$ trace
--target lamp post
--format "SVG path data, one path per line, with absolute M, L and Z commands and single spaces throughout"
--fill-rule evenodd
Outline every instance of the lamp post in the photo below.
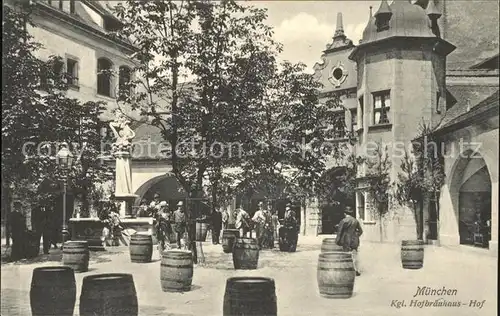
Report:
M 65 237 L 69 235 L 66 223 L 66 204 L 67 186 L 67 182 L 68 172 L 71 168 L 73 160 L 73 155 L 70 151 L 66 142 L 62 143 L 62 148 L 58 152 L 56 156 L 58 166 L 59 166 L 62 171 L 63 175 L 63 205 L 62 228 L 62 232 L 61 230 L 62 238 L 62 243 L 66 242 L 65 241 Z

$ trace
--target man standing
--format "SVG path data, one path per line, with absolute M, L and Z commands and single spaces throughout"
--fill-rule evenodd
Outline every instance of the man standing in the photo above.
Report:
M 266 218 L 263 209 L 263 203 L 259 201 L 258 205 L 258 209 L 255 213 L 252 219 L 252 220 L 255 224 L 255 229 L 257 242 L 259 246 L 259 248 L 262 248 L 262 243 L 264 232 L 264 226 L 266 222 Z
M 186 216 L 183 209 L 183 203 L 181 200 L 177 205 L 177 209 L 174 213 L 174 228 L 176 235 L 177 246 L 180 250 L 181 246 L 181 240 L 183 237 L 186 231 Z
M 26 220 L 25 216 L 21 212 L 22 205 L 19 201 L 15 201 L 13 205 L 13 211 L 9 215 L 9 222 L 12 241 L 11 256 L 11 260 L 15 261 L 24 258 L 23 249 L 23 244 L 25 243 L 26 229 Z
M 220 232 L 222 228 L 223 217 L 222 216 L 221 212 L 218 210 L 214 210 L 212 216 L 212 242 L 214 245 L 219 244 L 220 238 Z
M 241 208 L 237 208 L 239 209 L 236 209 L 237 214 L 236 215 L 236 221 L 235 226 L 240 232 L 240 237 L 247 237 L 247 236 L 249 229 L 249 222 L 248 224 L 249 217 L 248 213 Z
M 338 226 L 338 231 L 336 241 L 337 245 L 342 246 L 344 251 L 348 251 L 352 253 L 354 267 L 356 271 L 356 275 L 359 276 L 360 275 L 357 257 L 357 253 L 360 242 L 359 237 L 362 235 L 363 231 L 359 222 L 354 216 L 354 212 L 350 206 L 346 206 L 344 213 L 345 215 L 344 219 L 342 219 Z
M 279 219 L 277 210 L 273 210 L 271 218 L 273 233 L 273 248 L 274 246 L 274 241 L 278 241 L 279 237 L 278 233 L 279 227 Z
M 222 225 L 224 230 L 228 229 L 229 220 L 229 216 L 230 216 L 227 209 L 222 212 Z

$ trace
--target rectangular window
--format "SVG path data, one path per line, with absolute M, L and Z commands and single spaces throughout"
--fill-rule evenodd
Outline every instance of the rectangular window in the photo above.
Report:
M 353 132 L 357 130 L 358 123 L 357 110 L 358 109 L 352 109 L 351 112 L 351 131 L 353 131 Z
M 374 109 L 373 107 L 374 118 L 373 125 L 385 124 L 389 124 L 390 122 L 389 118 L 390 112 L 390 91 L 383 91 L 381 92 L 373 93 L 373 101 Z
M 360 97 L 358 100 L 359 105 L 358 116 L 357 114 L 358 120 L 357 125 L 361 128 L 363 128 L 364 124 L 364 101 L 363 97 Z
M 333 120 L 333 130 L 334 136 L 333 134 L 334 139 L 340 139 L 345 137 L 345 125 L 346 127 L 345 120 L 345 113 L 343 112 L 339 112 L 338 114 L 337 112 Z
M 441 105 L 440 107 L 441 99 L 441 93 L 438 91 L 436 94 L 436 113 L 440 114 L 441 112 Z
M 77 59 L 67 58 L 66 65 L 66 69 L 68 81 L 69 86 L 78 87 L 78 63 Z

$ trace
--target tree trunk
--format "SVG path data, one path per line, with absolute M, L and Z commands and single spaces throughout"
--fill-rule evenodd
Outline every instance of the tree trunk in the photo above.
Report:
M 423 210 L 424 206 L 423 201 L 421 201 L 416 205 L 415 210 L 415 216 L 416 230 L 417 240 L 423 240 Z
M 383 234 L 383 212 L 381 208 L 380 210 L 380 205 L 378 210 L 379 214 L 379 226 L 380 242 L 382 243 L 384 241 Z
M 4 205 L 7 209 L 3 210 L 5 213 L 5 232 L 6 244 L 8 248 L 10 245 L 10 238 L 11 234 L 10 227 L 9 219 L 10 217 L 9 215 L 11 211 L 11 192 L 9 183 L 2 181 L 2 190 L 5 198 Z

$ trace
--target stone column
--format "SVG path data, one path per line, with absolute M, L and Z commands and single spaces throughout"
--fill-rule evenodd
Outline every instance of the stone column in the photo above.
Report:
M 301 222 L 301 226 L 300 231 L 305 233 L 305 235 L 310 236 L 316 236 L 319 234 L 321 227 L 321 210 L 317 199 L 312 199 L 306 202 L 305 217 Z
M 458 192 L 452 193 L 449 184 L 445 184 L 442 189 L 439 204 L 440 202 L 440 206 L 438 239 L 441 245 L 460 245 L 460 240 L 458 222 L 458 209 L 456 213 L 453 205 L 453 200 L 458 198 Z
M 489 243 L 489 249 L 492 254 L 497 254 L 498 248 L 498 191 L 498 182 L 492 182 L 491 187 L 491 224 L 491 239 Z

